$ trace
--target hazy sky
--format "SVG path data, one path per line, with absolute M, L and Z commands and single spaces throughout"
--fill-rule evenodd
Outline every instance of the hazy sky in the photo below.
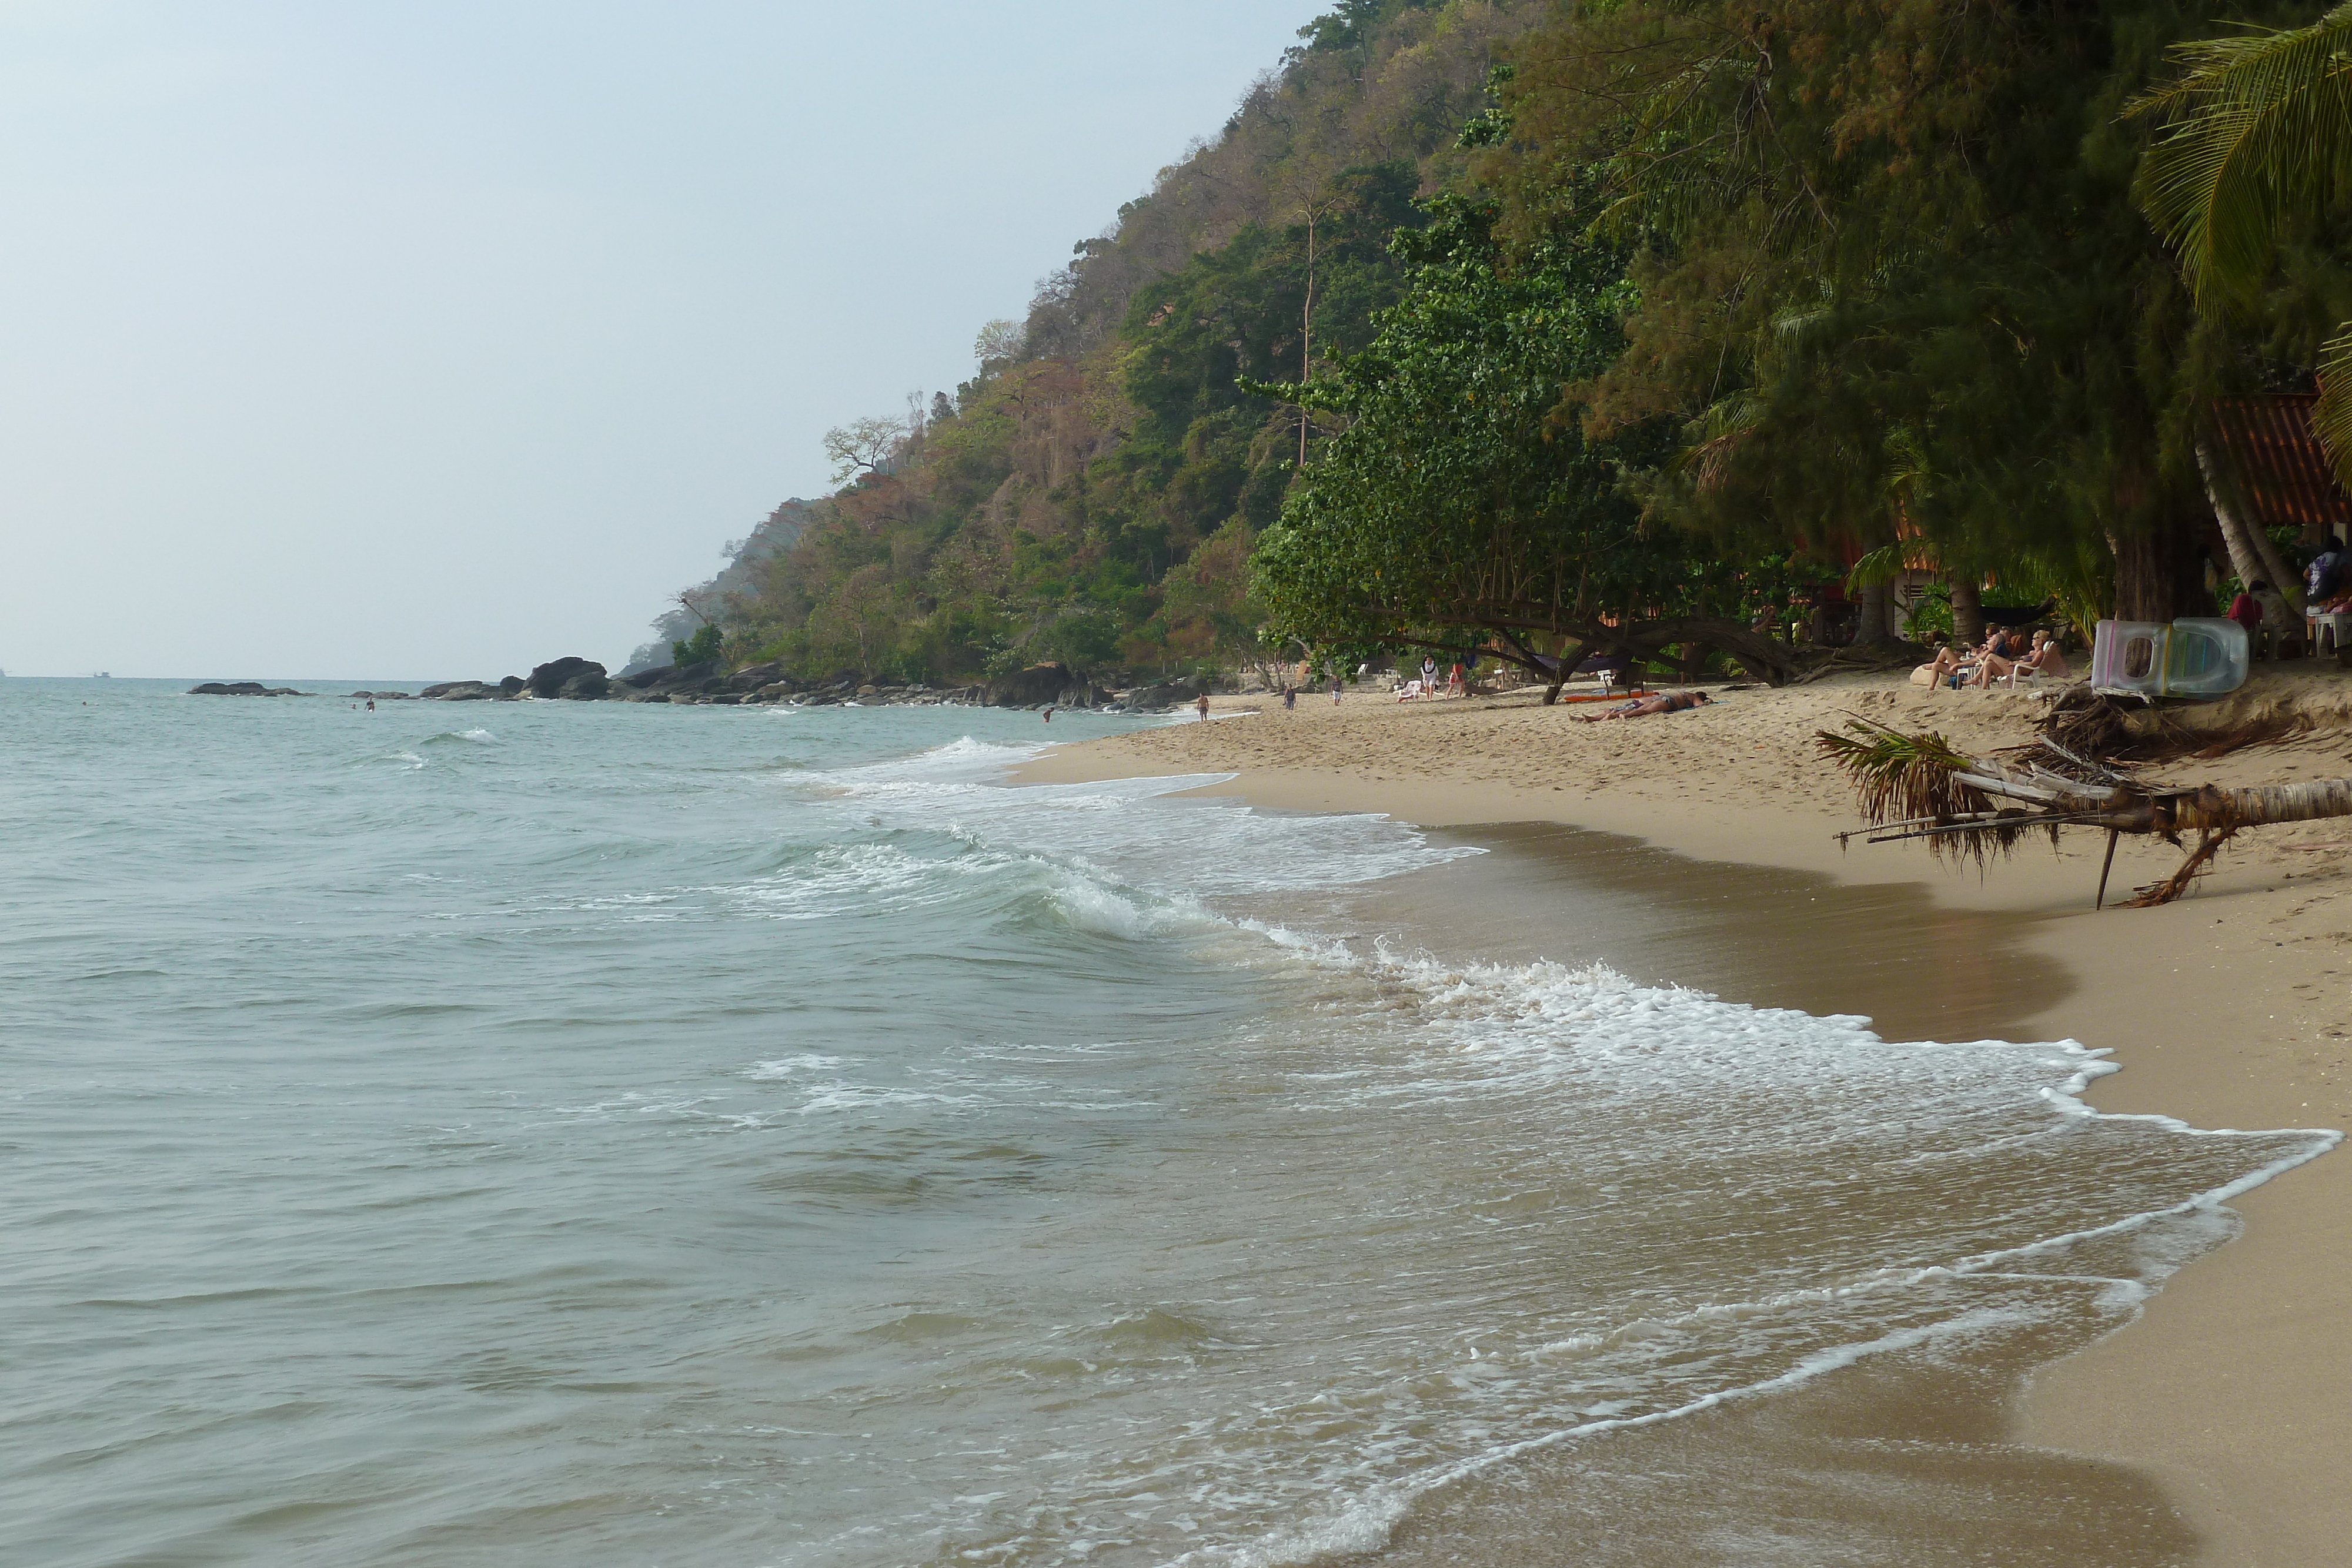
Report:
M 981 324 L 1023 314 L 1033 287 L 1200 135 L 1209 135 L 1321 5 L 1313 0 L 841 4 L 179 3 L 0 0 L 0 667 L 16 674 L 491 679 L 569 653 L 620 666 L 671 591 L 698 580 L 781 498 L 824 489 L 824 430 L 967 379 Z

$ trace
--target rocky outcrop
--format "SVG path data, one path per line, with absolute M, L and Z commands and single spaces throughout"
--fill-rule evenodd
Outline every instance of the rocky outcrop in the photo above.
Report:
M 534 696 L 546 699 L 566 695 L 565 686 L 592 674 L 594 678 L 593 695 L 602 696 L 606 689 L 606 671 L 601 664 L 577 656 L 566 656 L 534 667 L 526 681 Z
M 827 680 L 808 681 L 789 675 L 779 660 L 723 670 L 716 660 L 686 666 L 666 665 L 613 677 L 596 662 L 574 656 L 535 666 L 528 677 L 509 676 L 495 685 L 476 681 L 447 682 L 425 688 L 420 697 L 447 701 L 536 699 L 610 700 L 667 704 L 729 706 L 981 706 L 1021 707 L 1116 706 L 1114 692 L 1079 678 L 1059 662 L 1038 664 L 982 685 L 947 687 L 891 684 L 846 670 Z M 1192 701 L 1202 683 L 1178 682 L 1140 690 L 1151 706 L 1167 706 Z
M 187 695 L 215 695 L 265 696 L 296 696 L 311 695 L 290 688 L 270 688 L 255 682 L 238 682 L 235 683 L 205 683 L 191 688 Z
M 1214 683 L 1196 678 L 1185 678 L 1133 689 L 1124 694 L 1119 700 L 1129 712 L 1163 711 L 1194 703 L 1204 692 L 1213 688 Z
M 378 691 L 360 690 L 350 694 L 351 698 L 383 701 L 415 700 L 415 695 L 401 691 Z
M 716 661 L 709 661 L 687 666 L 665 665 L 610 680 L 607 695 L 623 700 L 667 702 L 684 695 L 727 689 L 727 679 L 719 671 Z
M 726 685 L 736 692 L 751 692 L 784 681 L 785 674 L 781 660 L 741 667 L 727 677 Z
M 1059 663 L 1048 662 L 1028 667 L 992 681 L 986 690 L 985 706 L 1000 707 L 1022 707 L 1059 703 L 1075 682 L 1070 671 Z

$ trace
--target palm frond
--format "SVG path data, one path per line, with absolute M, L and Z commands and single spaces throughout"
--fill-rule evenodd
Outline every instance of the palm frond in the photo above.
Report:
M 2328 455 L 2339 479 L 2352 487 L 2352 321 L 2340 325 L 2338 333 L 2323 347 L 2318 366 L 2319 395 L 2310 414 L 2313 434 Z
M 1956 751 L 1939 733 L 1906 734 L 1860 717 L 1848 720 L 1844 734 L 1825 730 L 1817 732 L 1817 746 L 1847 775 L 1856 789 L 1864 814 L 1874 826 L 1892 821 L 1950 818 L 1989 810 L 1990 798 L 1958 779 L 1972 766 L 1970 759 Z
M 2046 813 L 1997 806 L 1992 796 L 1961 780 L 1960 775 L 1977 767 L 1973 759 L 1957 752 L 1939 733 L 1906 734 L 1857 716 L 1846 722 L 1847 734 L 1817 731 L 1817 745 L 1853 781 L 1864 812 L 1874 826 L 1897 825 L 1912 830 L 1899 836 L 1924 838 L 1934 856 L 1972 860 L 1981 866 L 1990 853 L 2007 854 L 2028 832 L 2047 831 L 2054 847 L 2058 821 Z
M 2184 276 L 2200 303 L 2209 305 L 2256 285 L 2269 270 L 2281 231 L 2294 214 L 2315 211 L 2344 190 L 2352 172 L 2352 0 L 2347 0 L 2308 26 L 2274 32 L 2253 29 L 2175 47 L 2171 55 L 2184 68 L 2178 80 L 2135 99 L 2124 113 L 2170 122 L 2144 157 L 2134 191 L 2143 209 L 2179 256 Z
M 1865 589 L 1893 583 L 1913 568 L 1915 561 L 1929 558 L 1932 548 L 1919 541 L 1896 540 L 1871 550 L 1860 556 L 1847 573 L 1845 587 L 1850 594 Z

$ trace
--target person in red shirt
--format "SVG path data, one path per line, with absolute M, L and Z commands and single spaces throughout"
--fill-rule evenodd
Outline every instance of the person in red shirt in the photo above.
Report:
M 2258 580 L 2245 587 L 2234 599 L 2229 611 L 2229 618 L 2238 622 L 2247 632 L 2251 648 L 2259 653 L 2263 615 L 2263 606 L 2255 595 L 2257 591 L 2267 590 L 2270 586 L 2266 580 Z

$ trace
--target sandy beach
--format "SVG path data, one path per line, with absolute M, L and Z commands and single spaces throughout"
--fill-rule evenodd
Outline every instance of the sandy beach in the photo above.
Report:
M 2187 898 L 2162 909 L 2091 909 L 2103 839 L 2088 831 L 2068 836 L 2057 855 L 2037 841 L 1982 873 L 1938 865 L 1919 844 L 1840 847 L 1832 834 L 1861 824 L 1845 784 L 1816 754 L 1814 734 L 1856 714 L 1907 729 L 1934 727 L 1965 751 L 2028 743 L 2042 706 L 2033 694 L 1931 692 L 1891 676 L 1853 676 L 1781 691 L 1711 687 L 1713 706 L 1632 723 L 1581 723 L 1527 694 L 1402 704 L 1369 689 L 1303 696 L 1293 712 L 1273 697 L 1217 698 L 1213 717 L 1059 748 L 1022 768 L 1021 783 L 1206 773 L 1234 775 L 1208 789 L 1275 810 L 1379 811 L 1433 829 L 1556 823 L 1625 836 L 1691 860 L 1811 873 L 1860 887 L 1918 885 L 1928 907 L 2009 921 L 2021 961 L 1981 967 L 1968 997 L 1944 989 L 1900 1022 L 1935 1039 L 1980 1038 L 1972 1009 L 1984 1007 L 2031 1039 L 2069 1038 L 2110 1051 L 2126 1071 L 2098 1080 L 2089 1097 L 2104 1112 L 2164 1113 L 2206 1128 L 2352 1127 L 2352 821 L 2326 821 L 2245 833 Z M 2339 1152 L 2292 1171 L 2239 1200 L 2245 1234 L 2174 1279 L 2132 1326 L 2047 1368 L 2016 1401 L 2011 1441 L 2134 1467 L 2154 1477 L 2198 1537 L 2201 1562 L 2273 1568 L 2341 1562 L 2352 1515 L 2345 1455 L 2352 1431 L 2352 1257 L 2336 1218 L 2352 1207 L 2352 1157 Z M 2150 769 L 2156 778 L 2244 785 L 2352 775 L 2352 679 L 2332 674 L 2263 677 L 2198 716 L 2218 726 L 2263 712 L 2305 715 L 2311 727 L 2285 740 Z M 2117 854 L 2109 899 L 2171 873 L 2181 858 L 2169 845 L 2126 839 Z

